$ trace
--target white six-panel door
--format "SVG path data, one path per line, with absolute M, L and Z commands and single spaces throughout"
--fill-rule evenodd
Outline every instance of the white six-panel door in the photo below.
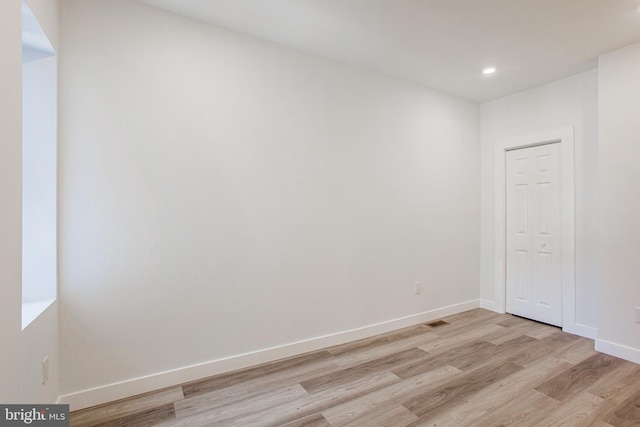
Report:
M 562 326 L 562 283 L 561 260 L 561 234 L 560 143 L 550 144 L 508 151 L 506 157 L 506 310 L 510 313 L 558 326 Z

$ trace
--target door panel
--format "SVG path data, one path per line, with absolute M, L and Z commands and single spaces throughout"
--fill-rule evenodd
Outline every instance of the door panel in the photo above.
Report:
M 529 253 L 526 251 L 516 250 L 515 253 L 515 261 L 514 259 L 515 267 L 513 272 L 514 286 L 514 296 L 517 302 L 521 303 L 528 304 L 528 286 L 530 278 L 529 267 Z
M 533 147 L 506 152 L 506 184 L 507 247 L 506 272 L 506 299 L 508 312 L 543 322 L 561 326 L 562 322 L 562 300 L 560 230 L 560 147 L 558 143 Z

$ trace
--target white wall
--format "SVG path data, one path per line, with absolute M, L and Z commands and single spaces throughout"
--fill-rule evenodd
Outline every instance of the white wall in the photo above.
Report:
M 0 55 L 2 62 L 0 69 L 0 172 L 0 198 L 2 205 L 0 212 L 0 339 L 2 343 L 0 354 L 0 400 L 4 403 L 50 403 L 55 401 L 58 395 L 57 316 L 57 304 L 53 305 L 26 329 L 21 332 L 21 251 L 22 159 L 22 107 L 21 8 L 21 0 L 7 0 L 0 3 Z M 48 14 L 56 12 L 57 2 L 51 1 L 56 6 L 45 11 L 31 4 L 35 15 L 48 21 L 51 25 L 48 29 L 52 34 L 52 38 L 56 38 L 57 18 Z M 50 379 L 46 386 L 42 386 L 42 362 L 46 355 L 50 358 Z
M 599 139 L 600 201 L 599 205 L 600 221 L 599 245 L 600 251 L 601 287 L 598 295 L 599 307 L 598 338 L 596 348 L 640 363 L 640 325 L 634 323 L 634 307 L 640 306 L 640 226 L 640 200 L 637 188 L 640 181 L 640 171 L 637 160 L 640 155 L 640 122 L 637 117 L 640 106 L 640 44 L 636 44 L 601 56 L 599 63 L 599 112 L 600 128 Z
M 11 0 L 0 3 L 0 56 L 3 60 L 3 64 L 0 68 L 0 142 L 0 198 L 3 207 L 0 211 L 0 274 L 0 334 L 3 349 L 0 353 L 0 400 L 10 402 L 13 387 L 17 387 L 20 383 L 15 367 L 19 365 L 19 345 L 21 294 L 21 125 L 21 62 L 21 0 Z
M 60 104 L 60 240 L 62 393 L 72 393 L 191 365 L 358 328 L 477 299 L 479 270 L 479 112 L 476 104 L 370 72 L 201 24 L 127 0 L 66 0 L 61 6 Z M 414 296 L 415 281 L 424 282 L 424 293 Z
M 484 307 L 493 308 L 494 296 L 494 166 L 495 144 L 499 141 L 570 126 L 574 127 L 575 133 L 576 283 L 576 324 L 592 328 L 597 327 L 597 262 L 598 150 L 598 70 L 592 70 L 536 88 L 486 103 L 481 105 L 482 182 L 481 255 L 481 295 Z

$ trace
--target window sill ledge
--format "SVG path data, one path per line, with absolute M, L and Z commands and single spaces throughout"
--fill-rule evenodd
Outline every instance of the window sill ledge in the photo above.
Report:
M 22 331 L 45 311 L 55 300 L 55 298 L 51 299 L 41 300 L 30 302 L 22 302 Z

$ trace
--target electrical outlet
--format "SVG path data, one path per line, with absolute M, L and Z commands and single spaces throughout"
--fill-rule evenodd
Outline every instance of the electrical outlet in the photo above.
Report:
M 422 293 L 422 282 L 415 282 L 415 294 L 418 295 Z
M 635 307 L 635 321 L 636 323 L 640 323 L 640 307 Z
M 49 378 L 49 358 L 50 357 L 46 356 L 43 362 L 42 367 L 42 384 L 44 385 L 48 382 Z

